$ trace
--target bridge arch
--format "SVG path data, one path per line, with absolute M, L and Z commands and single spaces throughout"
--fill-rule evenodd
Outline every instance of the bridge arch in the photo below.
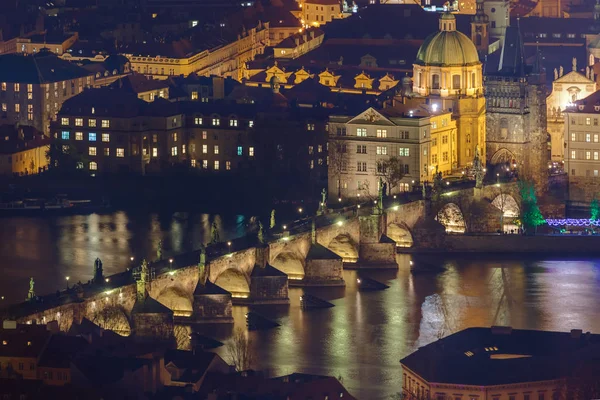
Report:
M 119 306 L 109 305 L 104 307 L 100 307 L 91 317 L 90 320 L 100 327 L 106 330 L 111 330 L 120 335 L 125 336 L 129 336 L 131 333 L 130 323 L 123 308 Z
M 160 293 L 155 299 L 172 310 L 175 316 L 190 316 L 192 312 L 192 300 L 190 294 L 184 289 L 178 286 L 171 286 L 160 292 Z
M 358 245 L 349 233 L 340 233 L 331 240 L 327 246 L 327 248 L 342 257 L 343 261 L 352 263 L 357 262 L 358 258 Z
M 250 280 L 248 276 L 238 269 L 234 268 L 228 268 L 219 274 L 214 283 L 232 294 L 232 297 L 247 298 L 250 294 Z
M 397 247 L 412 247 L 413 243 L 413 238 L 411 233 L 409 229 L 405 223 L 401 222 L 390 222 L 387 227 L 387 236 L 396 242 Z
M 440 209 L 435 219 L 440 223 L 446 228 L 446 232 L 450 232 L 463 233 L 466 231 L 466 226 L 463 214 L 461 210 L 457 204 L 453 203 L 447 203 Z
M 288 279 L 302 279 L 305 274 L 305 266 L 304 257 L 303 257 L 295 252 L 283 250 L 275 257 L 271 263 L 272 266 L 283 272 L 288 275 Z
M 519 205 L 515 199 L 511 194 L 503 193 L 498 195 L 492 200 L 491 204 L 497 208 L 503 213 L 502 218 L 502 230 L 507 231 L 513 230 L 518 228 L 514 221 L 520 214 L 520 209 Z

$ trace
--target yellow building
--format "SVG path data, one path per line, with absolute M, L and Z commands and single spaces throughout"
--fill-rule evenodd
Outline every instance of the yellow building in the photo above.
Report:
M 457 144 L 454 170 L 465 167 L 471 164 L 474 156 L 476 147 L 480 148 L 482 159 L 485 159 L 485 125 L 486 111 L 483 89 L 482 65 L 479 59 L 477 50 L 471 39 L 456 30 L 456 19 L 452 13 L 443 13 L 439 21 L 439 31 L 427 37 L 418 52 L 417 59 L 413 65 L 413 92 L 418 96 L 427 98 L 431 109 L 451 111 L 457 125 Z
M 25 175 L 37 174 L 47 169 L 48 165 L 48 161 L 46 154 L 49 148 L 50 139 L 39 132 L 30 127 L 21 127 L 18 130 L 11 126 L 6 125 L 0 130 L 0 134 L 5 139 L 0 142 L 0 176 L 16 175 L 20 176 Z
M 305 26 L 318 26 L 323 25 L 337 18 L 342 18 L 342 12 L 340 0 L 304 0 L 302 7 L 302 21 Z
M 170 76 L 187 76 L 193 73 L 204 76 L 214 75 L 233 78 L 237 80 L 242 80 L 242 64 L 253 60 L 259 54 L 263 54 L 265 47 L 269 46 L 269 23 L 264 23 L 259 22 L 256 27 L 243 31 L 235 40 L 228 42 L 224 41 L 211 48 L 192 52 L 185 55 L 167 57 L 159 54 L 144 54 L 138 51 L 130 52 L 126 50 L 122 53 L 131 61 L 131 70 L 156 79 L 166 79 Z M 173 43 L 174 47 L 183 47 L 186 43 Z

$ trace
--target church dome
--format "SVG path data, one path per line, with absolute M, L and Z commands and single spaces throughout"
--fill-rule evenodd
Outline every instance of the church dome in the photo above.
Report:
M 456 21 L 454 15 L 450 13 L 444 13 L 440 18 L 440 31 L 427 37 L 418 52 L 415 64 L 427 66 L 438 66 L 442 67 L 459 66 L 464 66 L 480 64 L 478 53 L 474 43 L 467 36 L 460 32 L 456 31 Z

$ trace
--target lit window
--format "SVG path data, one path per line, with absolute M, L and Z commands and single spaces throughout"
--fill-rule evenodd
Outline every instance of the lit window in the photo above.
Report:
M 68 153 L 70 148 L 69 145 L 63 145 L 62 148 L 62 152 L 66 154 L 67 153 Z
M 77 162 L 76 169 L 83 169 L 84 165 L 83 162 Z
M 7 89 L 6 82 L 2 82 L 1 85 L 1 89 L 2 91 L 6 91 Z
M 208 132 L 204 131 L 202 133 L 202 139 L 205 140 L 207 139 L 207 133 Z
M 571 159 L 576 159 L 576 152 L 577 151 L 573 150 L 571 152 Z
M 591 151 L 586 151 L 586 160 L 591 160 Z
M 254 122 L 255 121 L 251 120 L 248 122 L 248 125 L 251 129 L 254 125 Z
M 573 133 L 571 135 L 571 140 L 572 142 L 576 141 L 576 135 L 577 134 Z
M 96 133 L 94 133 L 90 132 L 88 136 L 88 138 L 90 142 L 94 142 L 96 141 L 96 137 L 97 137 Z
M 387 155 L 387 147 L 385 146 L 377 146 L 376 150 L 376 154 L 381 155 Z
M 594 134 L 594 143 L 598 143 L 599 141 L 599 136 L 598 134 Z
M 254 147 L 249 147 L 249 156 L 252 157 L 254 156 Z
M 88 126 L 91 127 L 96 127 L 96 119 L 89 119 L 88 122 Z
M 589 134 L 586 134 L 586 142 L 591 142 L 591 134 L 587 133 Z
M 154 147 L 153 149 L 152 147 L 152 157 L 158 157 L 158 148 Z
M 110 148 L 104 148 L 104 156 L 110 156 Z
M 217 118 L 213 118 L 212 121 L 212 125 L 215 126 L 219 126 L 220 124 L 220 120 Z
M 399 148 L 399 156 L 403 156 L 406 157 L 410 156 L 410 149 L 408 148 Z
M 102 128 L 109 128 L 110 126 L 110 121 L 108 120 L 102 120 L 101 124 Z
M 599 160 L 599 153 L 598 151 L 594 151 L 594 160 L 597 160 L 595 161 Z
M 5 112 L 7 111 L 7 103 L 2 103 L 2 111 Z
M 182 144 L 182 154 L 186 154 L 186 145 L 184 144 Z
M 70 136 L 69 131 L 62 131 L 61 138 L 64 140 L 69 140 Z
M 208 152 L 208 145 L 202 145 L 202 152 L 203 154 L 207 154 Z
M 193 100 L 197 100 L 198 98 L 198 92 L 196 91 L 192 91 L 191 95 L 191 99 Z
M 14 90 L 15 92 L 19 92 L 20 90 L 20 85 L 19 83 L 15 83 L 14 86 Z
M 318 152 L 321 153 L 322 151 L 322 145 L 318 145 Z
M 191 167 L 196 167 L 196 161 L 195 159 L 191 159 L 190 161 Z
M 102 136 L 102 142 L 110 142 L 110 134 L 107 133 L 103 133 Z
M 220 146 L 216 145 L 214 147 L 214 154 L 219 154 L 219 147 Z
M 237 154 L 238 156 L 242 156 L 243 154 L 243 148 L 242 146 L 238 146 L 237 149 Z
M 178 140 L 178 136 L 176 132 L 174 133 L 172 133 L 172 141 L 176 142 Z
M 89 163 L 89 169 L 92 170 L 97 170 L 97 163 L 92 161 L 92 162 Z
M 83 140 L 83 132 L 76 132 L 75 135 L 75 139 L 78 140 Z
M 215 160 L 214 163 L 214 170 L 219 170 L 219 160 Z
M 314 160 L 310 160 L 309 163 L 309 168 L 312 169 L 314 168 Z
M 75 126 L 83 126 L 83 118 L 75 118 Z
M 365 137 L 367 136 L 367 132 L 366 128 L 357 128 L 357 136 L 360 137 Z
M 124 152 L 124 148 L 117 148 L 116 151 L 116 157 L 120 157 L 121 158 L 125 156 Z
M 208 160 L 202 160 L 202 165 L 203 169 L 207 169 L 208 167 Z
M 238 125 L 238 121 L 235 119 L 231 119 L 230 122 L 230 127 L 237 127 Z
M 307 126 L 307 130 L 310 131 L 314 131 L 315 129 L 315 125 L 311 123 L 308 123 Z
M 231 170 L 231 163 L 230 161 L 226 161 L 226 170 Z
M 591 119 L 590 117 L 586 117 L 586 125 L 591 125 Z
M 312 146 L 308 146 L 308 154 L 313 154 L 314 147 Z
M 21 112 L 21 105 L 17 103 L 16 105 L 15 103 L 15 112 Z
M 385 129 L 377 129 L 377 137 L 380 138 L 387 138 L 387 130 Z
M 173 146 L 171 149 L 171 156 L 177 156 L 178 151 L 178 147 L 177 146 Z
M 203 121 L 204 120 L 200 117 L 195 117 L 194 121 L 195 125 L 202 125 Z
M 97 152 L 97 148 L 95 147 L 89 147 L 89 155 L 92 156 L 96 156 Z

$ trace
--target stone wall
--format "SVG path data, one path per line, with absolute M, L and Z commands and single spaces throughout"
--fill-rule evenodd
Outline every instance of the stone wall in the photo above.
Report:
M 496 235 L 479 236 L 471 235 L 448 235 L 445 239 L 442 247 L 436 250 L 447 252 L 471 252 L 494 253 L 504 253 L 508 251 L 512 253 L 537 253 L 561 255 L 566 254 L 579 254 L 583 253 L 596 254 L 600 254 L 600 248 L 597 236 L 569 236 L 565 235 L 549 236 Z
M 571 202 L 579 202 L 590 203 L 594 197 L 600 198 L 600 177 L 571 176 L 569 176 L 568 189 L 568 197 Z

